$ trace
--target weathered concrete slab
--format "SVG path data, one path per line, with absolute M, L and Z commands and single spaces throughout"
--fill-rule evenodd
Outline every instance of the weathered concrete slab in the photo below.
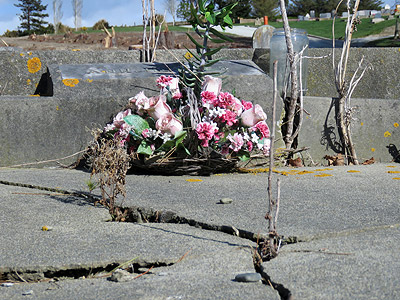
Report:
M 351 129 L 353 141 L 355 144 L 356 152 L 360 162 L 362 162 L 373 157 L 379 162 L 389 162 L 393 160 L 400 161 L 400 118 L 398 112 L 400 108 L 400 100 L 380 99 L 358 99 L 356 98 L 351 100 L 351 105 L 354 109 L 352 125 Z M 326 155 L 334 155 L 341 152 L 340 139 L 336 126 L 335 109 L 332 99 L 319 97 L 305 97 L 304 104 L 304 108 L 311 115 L 305 115 L 302 129 L 299 135 L 299 147 L 310 147 L 309 153 L 315 161 L 324 161 L 323 157 Z
M 255 246 L 251 242 L 232 236 L 216 232 L 204 231 L 187 225 L 167 224 L 140 224 L 106 222 L 108 214 L 104 208 L 100 208 L 76 198 L 52 193 L 48 195 L 25 188 L 0 185 L 1 204 L 0 217 L 4 226 L 0 239 L 0 273 L 16 272 L 27 281 L 35 273 L 65 270 L 87 270 L 85 277 L 95 277 L 91 270 L 114 263 L 122 263 L 137 257 L 132 263 L 146 270 L 154 264 L 155 268 L 147 275 L 127 283 L 113 283 L 104 278 L 96 279 L 60 281 L 55 284 L 46 283 L 17 285 L 8 288 L 0 287 L 1 299 L 21 299 L 25 291 L 32 290 L 35 299 L 47 299 L 51 298 L 68 299 L 74 298 L 78 293 L 80 298 L 89 299 L 106 299 L 116 295 L 121 299 L 131 299 L 136 296 L 140 299 L 166 299 L 170 297 L 180 297 L 180 299 L 221 299 L 238 297 L 242 299 L 278 299 L 276 292 L 262 283 L 245 284 L 233 281 L 236 275 L 241 273 L 254 272 L 250 245 Z M 41 231 L 42 226 L 52 227 L 52 231 Z M 182 261 L 177 262 L 186 252 L 187 254 Z
M 168 267 L 156 268 L 148 275 L 127 283 L 112 283 L 104 279 L 87 279 L 60 281 L 57 285 L 48 283 L 16 285 L 10 288 L 0 287 L 4 299 L 23 299 L 22 292 L 33 290 L 35 298 L 44 299 L 51 297 L 69 299 L 79 291 L 79 295 L 88 299 L 107 298 L 118 293 L 123 300 L 133 296 L 139 299 L 194 299 L 279 299 L 274 290 L 260 284 L 245 284 L 231 281 L 237 273 L 251 271 L 250 241 L 216 232 L 212 232 L 177 224 L 148 224 L 106 223 L 107 213 L 104 209 L 96 208 L 77 198 L 60 195 L 42 195 L 42 191 L 4 185 L 0 185 L 0 217 L 4 225 L 0 237 L 0 266 L 73 266 L 129 259 L 137 256 L 149 262 L 157 258 L 175 260 L 191 249 L 184 261 Z M 400 168 L 398 164 L 374 164 L 376 165 L 327 168 L 307 168 L 281 175 L 281 199 L 278 232 L 284 235 L 294 235 L 304 242 L 282 246 L 279 257 L 263 265 L 273 281 L 284 286 L 297 298 L 306 299 L 381 299 L 397 299 L 399 295 L 399 251 L 400 205 L 398 199 Z M 266 175 L 232 174 L 197 178 L 203 181 L 192 182 L 186 181 L 192 177 L 128 176 L 128 197 L 125 205 L 143 205 L 173 210 L 181 215 L 213 224 L 225 224 L 265 234 Z M 74 190 L 83 190 L 89 174 L 80 171 L 39 169 L 0 169 L 0 180 L 4 180 Z M 234 203 L 222 205 L 217 203 L 222 196 L 232 198 Z M 43 225 L 51 226 L 54 230 L 46 232 L 40 231 Z

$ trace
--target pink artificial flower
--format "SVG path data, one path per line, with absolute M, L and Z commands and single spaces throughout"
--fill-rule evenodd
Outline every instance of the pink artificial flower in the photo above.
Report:
M 148 98 L 143 94 L 145 93 L 141 92 L 134 97 L 132 98 L 130 98 L 130 102 L 135 104 L 135 107 L 139 115 L 141 115 L 148 109 L 156 103 L 158 99 L 155 97 Z
M 155 120 L 157 120 L 162 116 L 165 114 L 171 113 L 171 109 L 166 102 L 166 98 L 163 94 L 159 96 L 153 98 L 158 98 L 157 102 L 148 109 L 146 110 L 149 115 Z
M 243 106 L 240 100 L 236 98 L 234 98 L 235 101 L 229 108 L 236 113 L 237 116 L 240 116 L 242 114 L 244 106 L 243 108 Z
M 269 138 L 270 136 L 270 131 L 268 126 L 266 122 L 264 121 L 260 121 L 253 127 L 259 130 L 263 138 Z
M 179 91 L 177 92 L 175 92 L 172 97 L 173 99 L 177 100 L 182 99 L 183 96 L 181 92 Z
M 174 77 L 162 75 L 157 79 L 157 86 L 161 88 L 165 88 L 170 85 L 172 84 L 173 78 Z
M 113 120 L 113 124 L 115 128 L 120 128 L 124 123 L 125 125 L 124 117 L 131 115 L 131 110 L 129 109 L 122 112 L 120 112 L 115 116 Z
M 253 143 L 251 141 L 247 141 L 247 148 L 250 153 L 253 149 Z
M 201 93 L 201 99 L 204 105 L 205 104 L 209 104 L 214 105 L 214 104 L 217 100 L 217 95 L 216 97 L 215 93 L 208 91 L 204 91 L 202 92 Z
M 142 135 L 145 139 L 146 138 L 150 137 L 150 130 L 147 128 L 142 131 Z
M 232 144 L 228 147 L 232 149 L 233 149 L 234 152 L 238 152 L 242 147 L 244 144 L 243 136 L 240 134 L 236 132 L 233 136 L 231 135 L 228 136 L 228 139 L 231 143 Z
M 202 91 L 205 91 L 212 92 L 217 96 L 218 96 L 221 90 L 222 84 L 222 80 L 219 78 L 214 77 L 207 75 L 206 75 L 202 84 Z
M 215 124 L 212 124 L 208 122 L 202 122 L 198 124 L 196 128 L 196 132 L 200 141 L 201 141 L 201 146 L 206 147 L 210 146 L 209 145 L 208 143 L 214 136 L 218 131 L 218 127 L 215 126 Z
M 237 116 L 234 112 L 229 110 L 225 110 L 225 114 L 224 114 L 219 118 L 223 121 L 227 123 L 226 124 L 229 126 L 233 126 L 232 125 L 238 122 L 237 117 Z
M 264 155 L 269 155 L 270 151 L 270 144 L 271 142 L 269 138 L 263 140 L 263 144 L 259 143 L 257 145 L 260 151 L 261 150 L 262 150 Z
M 225 108 L 232 107 L 234 104 L 235 106 L 235 99 L 233 95 L 227 92 L 225 93 L 223 93 L 223 92 L 219 94 L 218 99 L 218 107 Z
M 161 131 L 162 133 L 166 133 L 170 134 L 174 136 L 179 132 L 183 130 L 183 125 L 181 121 L 174 117 L 175 116 L 171 113 L 166 113 L 159 118 L 156 123 L 156 129 Z
M 135 96 L 128 99 L 130 102 L 131 103 L 136 105 L 136 102 L 139 101 L 139 102 L 144 100 L 142 99 L 147 99 L 147 97 L 145 95 L 143 91 L 142 91 L 136 95 Z
M 256 105 L 252 107 L 253 108 L 247 110 L 242 113 L 241 118 L 242 124 L 247 127 L 252 127 L 258 123 L 258 122 L 263 121 L 267 119 L 267 116 L 260 105 L 256 104 Z
M 241 102 L 243 106 L 244 110 L 247 110 L 252 108 L 253 106 L 253 105 L 249 100 L 249 102 L 242 100 L 241 101 Z

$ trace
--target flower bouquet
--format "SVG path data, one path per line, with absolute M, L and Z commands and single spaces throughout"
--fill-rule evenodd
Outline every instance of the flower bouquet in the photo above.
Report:
M 221 91 L 222 79 L 210 76 L 205 76 L 201 86 L 200 99 L 196 98 L 191 88 L 180 88 L 180 80 L 176 77 L 162 75 L 157 80 L 157 85 L 160 90 L 160 94 L 149 98 L 142 92 L 129 99 L 129 105 L 114 117 L 113 122 L 107 125 L 104 129 L 103 135 L 109 139 L 115 139 L 119 141 L 119 146 L 125 148 L 129 155 L 133 158 L 131 163 L 135 167 L 151 172 L 174 174 L 209 174 L 215 172 L 233 171 L 239 161 L 247 161 L 256 156 L 265 156 L 269 155 L 270 139 L 270 133 L 266 121 L 267 116 L 260 105 L 238 99 L 230 93 Z

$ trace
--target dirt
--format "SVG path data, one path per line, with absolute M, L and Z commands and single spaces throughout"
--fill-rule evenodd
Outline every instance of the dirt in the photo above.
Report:
M 116 34 L 116 47 L 105 48 L 106 33 L 75 34 L 71 33 L 67 34 L 29 36 L 12 38 L 4 37 L 0 37 L 0 47 L 18 47 L 28 51 L 35 50 L 70 50 L 74 49 L 85 50 L 100 50 L 117 49 L 121 50 L 136 49 L 141 49 L 143 38 L 143 32 L 125 32 Z M 160 34 L 158 49 L 163 49 L 164 46 L 170 49 L 175 49 L 194 48 L 193 44 L 184 32 L 165 32 Z M 229 48 L 252 48 L 252 39 L 247 37 L 239 37 L 235 36 L 231 37 L 235 42 L 221 44 L 209 43 L 211 48 L 215 48 L 224 45 Z M 200 42 L 202 41 L 195 34 L 191 35 Z

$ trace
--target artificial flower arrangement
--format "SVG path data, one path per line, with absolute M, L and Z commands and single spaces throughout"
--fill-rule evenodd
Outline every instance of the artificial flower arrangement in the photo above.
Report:
M 194 118 L 189 97 L 184 92 L 188 89 L 183 89 L 183 94 L 179 86 L 179 78 L 161 75 L 157 80 L 157 85 L 160 89 L 160 94 L 149 98 L 142 92 L 129 99 L 129 104 L 126 109 L 120 112 L 114 117 L 113 121 L 104 128 L 105 137 L 119 139 L 121 147 L 125 147 L 129 154 L 137 154 L 137 160 L 146 165 L 145 160 L 155 157 L 160 159 L 155 161 L 159 166 L 171 159 L 193 159 L 206 160 L 212 158 L 226 159 L 231 161 L 248 160 L 255 154 L 269 155 L 270 135 L 269 128 L 266 122 L 267 116 L 260 105 L 238 99 L 230 93 L 221 91 L 222 79 L 210 76 L 205 76 L 201 86 L 200 99 L 195 99 L 198 118 Z

